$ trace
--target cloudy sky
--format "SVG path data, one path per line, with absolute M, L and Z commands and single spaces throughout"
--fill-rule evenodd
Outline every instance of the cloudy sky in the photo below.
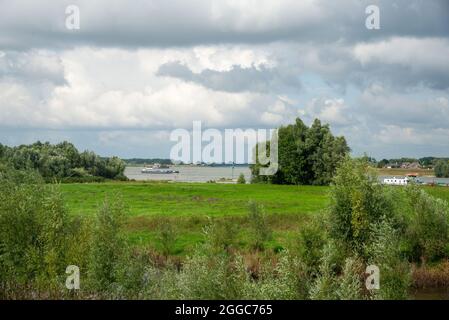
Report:
M 204 126 L 215 128 L 271 128 L 290 123 L 299 115 L 308 125 L 316 117 L 330 124 L 334 133 L 346 136 L 355 156 L 366 152 L 377 158 L 407 156 L 449 156 L 449 1 L 409 0 L 400 1 L 248 0 L 101 0 L 91 1 L 39 0 L 0 0 L 0 142 L 11 146 L 38 140 L 56 142 L 69 139 L 80 149 L 89 149 L 101 154 L 125 157 L 168 157 L 171 146 L 168 135 L 175 128 L 192 128 L 192 120 L 201 120 Z M 380 30 L 370 30 L 365 27 L 366 7 L 373 4 L 380 8 Z M 66 29 L 67 5 L 77 5 L 80 11 L 80 29 Z

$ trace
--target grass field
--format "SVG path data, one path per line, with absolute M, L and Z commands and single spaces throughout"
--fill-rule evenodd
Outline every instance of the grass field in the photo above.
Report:
M 70 214 L 79 215 L 93 215 L 105 199 L 122 199 L 130 218 L 127 227 L 130 241 L 134 244 L 147 246 L 160 249 L 159 233 L 160 227 L 163 223 L 169 223 L 174 226 L 177 237 L 175 244 L 175 254 L 183 254 L 188 252 L 199 242 L 203 239 L 203 227 L 208 224 L 210 219 L 220 222 L 225 219 L 241 227 L 236 235 L 240 246 L 245 247 L 249 241 L 247 218 L 249 201 L 255 201 L 263 206 L 267 215 L 269 224 L 273 229 L 273 239 L 268 245 L 274 248 L 294 239 L 298 229 L 309 216 L 327 207 L 328 201 L 328 187 L 294 186 L 264 185 L 244 185 L 189 183 L 139 183 L 62 184 L 61 186 Z
M 217 221 L 229 220 L 240 227 L 235 236 L 240 246 L 244 248 L 249 242 L 247 214 L 249 201 L 255 201 L 264 206 L 269 224 L 273 230 L 273 239 L 268 246 L 274 249 L 295 240 L 299 229 L 311 215 L 324 210 L 329 204 L 329 187 L 308 186 L 246 185 L 193 183 L 127 183 L 72 184 L 62 184 L 61 188 L 70 213 L 74 215 L 93 215 L 105 199 L 121 199 L 125 205 L 129 220 L 127 227 L 129 241 L 133 244 L 148 246 L 156 250 L 160 250 L 159 230 L 162 223 L 168 223 L 174 227 L 176 236 L 174 254 L 182 255 L 187 253 L 203 239 L 203 227 L 208 224 L 210 219 Z M 449 202 L 449 188 L 437 187 L 424 187 L 428 192 Z

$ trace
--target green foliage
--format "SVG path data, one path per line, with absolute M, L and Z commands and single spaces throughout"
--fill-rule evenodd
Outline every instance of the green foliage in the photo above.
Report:
M 338 169 L 331 189 L 331 197 L 330 220 L 331 236 L 347 245 L 352 250 L 357 254 L 362 255 L 364 246 L 370 238 L 370 226 L 384 217 L 395 217 L 395 207 L 394 202 L 387 188 L 379 183 L 376 175 L 365 160 L 359 159 L 354 160 L 347 158 Z
M 385 159 L 382 159 L 382 160 L 378 162 L 376 166 L 378 167 L 376 168 L 383 168 L 389 164 L 389 160 Z
M 313 300 L 360 300 L 366 298 L 363 291 L 363 280 L 364 266 L 363 262 L 360 258 L 352 257 L 351 256 L 346 258 L 342 257 L 341 247 L 336 242 L 330 241 L 323 248 L 322 255 L 317 275 L 310 290 L 310 298 Z
M 249 221 L 252 234 L 252 245 L 253 249 L 259 250 L 263 250 L 265 242 L 272 238 L 272 231 L 269 227 L 267 221 L 266 216 L 264 212 L 264 208 L 260 205 L 254 202 L 249 202 L 249 208 L 248 221 Z
M 331 190 L 332 201 L 330 211 L 330 220 L 331 236 L 335 239 L 342 242 L 355 256 L 359 256 L 368 264 L 379 266 L 381 279 L 380 290 L 372 293 L 374 298 L 389 299 L 403 299 L 407 297 L 410 284 L 410 268 L 402 252 L 402 246 L 406 221 L 404 215 L 417 209 L 409 206 L 409 199 L 416 199 L 401 189 L 388 187 L 379 184 L 377 177 L 369 167 L 368 162 L 362 159 L 356 160 L 347 159 L 337 171 Z M 348 284 L 355 282 L 356 278 L 348 280 Z M 429 208 L 433 213 L 436 208 Z
M 222 220 L 224 221 L 210 222 L 203 230 L 206 244 L 211 252 L 221 252 L 224 250 L 228 250 L 234 246 L 236 246 L 236 236 L 239 231 L 239 226 L 232 221 L 226 220 Z
M 428 194 L 424 191 L 414 186 L 408 188 L 407 195 L 412 207 L 412 215 L 408 230 L 408 242 L 414 247 L 413 252 L 424 261 L 433 261 L 444 258 L 449 258 L 448 246 L 449 242 L 449 207 L 447 202 L 433 197 Z
M 124 228 L 128 226 L 122 201 L 106 201 L 94 217 L 69 217 L 57 185 L 45 185 L 36 171 L 17 171 L 4 164 L 0 165 L 0 298 L 73 298 L 64 287 L 66 265 L 78 265 L 81 271 L 81 290 L 74 297 L 81 298 L 145 299 L 360 299 L 368 298 L 385 299 L 406 299 L 411 284 L 410 267 L 403 250 L 404 243 L 408 244 L 426 261 L 435 261 L 447 257 L 449 218 L 447 203 L 433 198 L 417 187 L 393 188 L 380 185 L 363 160 L 346 160 L 339 169 L 331 190 L 332 203 L 328 214 L 303 219 L 297 247 L 275 252 L 263 249 L 273 235 L 262 205 L 251 202 L 248 216 L 229 219 L 218 217 L 204 229 L 204 240 L 186 260 L 171 256 L 177 236 L 171 218 L 158 226 L 163 255 L 140 247 L 131 247 L 125 240 Z M 368 293 L 363 288 L 363 272 L 368 263 L 380 267 L 380 290 Z M 182 184 L 177 197 L 199 202 L 198 197 L 192 200 L 192 193 L 214 187 L 229 191 L 229 186 L 197 186 L 193 190 Z M 237 234 L 246 232 L 252 241 L 251 246 L 256 251 L 238 252 Z M 146 195 L 162 186 L 148 186 L 156 189 L 144 189 Z M 100 185 L 89 191 L 103 194 Z M 272 195 L 274 203 L 279 202 L 279 195 Z M 303 187 L 294 187 L 294 192 L 303 191 Z M 234 186 L 239 194 L 244 186 Z M 250 228 L 240 228 L 240 221 Z M 290 187 L 277 186 L 286 192 Z M 135 191 L 135 185 L 130 184 L 126 186 Z M 246 189 L 265 187 L 256 185 Z M 321 188 L 312 188 L 315 193 Z
M 363 286 L 362 275 L 364 271 L 363 268 L 363 262 L 359 259 L 349 257 L 345 261 L 343 273 L 339 280 L 339 285 L 336 290 L 336 294 L 339 300 L 360 300 L 364 299 L 363 292 Z
M 308 269 L 310 273 L 316 272 L 320 263 L 321 254 L 324 247 L 327 241 L 326 236 L 326 230 L 323 224 L 322 216 L 320 215 L 319 217 L 315 218 L 311 221 L 303 226 L 299 232 L 298 245 L 298 253 L 299 257 Z
M 443 178 L 449 178 L 449 161 L 445 160 L 440 160 L 436 162 L 434 169 L 436 177 Z
M 204 244 L 198 246 L 193 255 L 187 258 L 178 272 L 169 267 L 164 270 L 159 270 L 158 277 L 165 282 L 161 283 L 156 280 L 157 290 L 153 287 L 151 291 L 161 295 L 165 298 L 174 299 L 238 299 L 243 297 L 243 292 L 244 284 L 248 276 L 240 258 L 227 251 L 225 245 L 227 240 L 220 225 L 210 223 L 204 230 Z
M 268 262 L 261 265 L 261 270 L 256 281 L 248 277 L 244 284 L 245 299 L 269 299 L 273 300 L 282 299 L 307 299 L 310 286 L 311 278 L 307 271 L 305 266 L 298 257 L 286 250 L 280 252 L 278 262 L 274 266 Z
M 162 251 L 164 255 L 168 257 L 168 256 L 174 252 L 174 248 L 176 241 L 176 236 L 177 238 L 176 232 L 171 222 L 167 221 L 164 221 L 160 226 L 159 239 L 162 246 Z
M 271 176 L 259 176 L 261 164 L 257 163 L 251 166 L 253 182 L 269 182 L 279 184 L 314 185 L 326 185 L 330 183 L 333 175 L 339 162 L 348 154 L 350 150 L 344 137 L 334 137 L 332 134 L 328 125 L 323 125 L 317 118 L 309 129 L 298 117 L 295 124 L 280 128 L 278 132 L 278 155 L 279 169 L 275 175 Z M 269 154 L 270 149 L 269 146 L 267 149 Z
M 16 169 L 31 169 L 36 170 L 43 176 L 46 181 L 52 182 L 56 180 L 60 180 L 73 178 L 74 180 L 87 181 L 91 177 L 99 177 L 109 179 L 116 179 L 121 180 L 126 179 L 124 175 L 125 163 L 120 159 L 116 157 L 108 158 L 102 158 L 92 152 L 86 151 L 82 153 L 78 152 L 74 145 L 68 142 L 64 142 L 54 145 L 47 143 L 36 142 L 30 145 L 23 145 L 11 148 L 2 145 L 0 152 L 0 158 L 9 163 Z
M 400 247 L 400 234 L 394 227 L 393 223 L 387 219 L 383 219 L 371 225 L 371 241 L 366 245 L 365 249 L 368 256 L 368 263 L 377 266 L 380 272 L 380 290 L 375 290 L 372 294 L 375 299 L 397 300 L 407 299 L 411 281 L 410 265 L 402 258 Z
M 338 288 L 335 271 L 337 266 L 335 263 L 335 256 L 336 248 L 334 247 L 334 243 L 330 242 L 323 247 L 323 253 L 320 262 L 319 271 L 317 276 L 310 290 L 310 299 L 315 300 L 334 300 L 338 298 L 337 293 L 337 288 Z
M 151 289 L 153 293 L 161 294 L 164 298 L 175 299 L 306 299 L 308 292 L 308 276 L 305 272 L 303 264 L 293 255 L 286 251 L 279 253 L 279 261 L 273 265 L 269 259 L 261 263 L 256 280 L 247 269 L 242 256 L 212 245 L 209 240 L 218 238 L 221 236 L 213 236 L 212 233 L 219 232 L 215 225 L 205 233 L 206 242 L 196 250 L 195 254 L 187 259 L 179 272 L 175 272 L 170 267 L 158 275 L 163 284 L 156 280 L 158 289 Z
M 90 217 L 73 217 L 67 227 L 68 231 L 66 237 L 68 245 L 67 247 L 66 254 L 67 265 L 75 265 L 79 267 L 82 274 L 86 275 L 89 268 L 91 253 L 91 248 L 95 221 Z
M 75 183 L 101 183 L 106 181 L 106 179 L 102 177 L 97 176 L 93 176 L 87 175 L 89 176 L 79 177 L 65 177 L 60 180 L 60 183 L 66 184 Z
M 238 178 L 237 183 L 240 184 L 246 184 L 246 180 L 244 175 L 245 174 L 241 173 Z
M 242 285 L 244 280 L 240 278 L 246 276 L 242 269 L 237 269 L 237 265 L 233 264 L 232 258 L 225 253 L 219 254 L 215 254 L 213 257 L 198 253 L 187 260 L 181 271 L 177 276 L 177 284 L 178 298 L 183 299 L 237 299 L 242 297 Z
M 33 284 L 38 288 L 45 285 L 48 292 L 60 289 L 59 279 L 66 266 L 66 250 L 68 245 L 66 240 L 68 219 L 61 195 L 56 187 L 49 187 L 43 184 L 41 179 L 32 172 L 18 172 L 12 168 L 2 167 L 0 171 L 0 287 L 12 285 L 23 287 Z
M 153 267 L 151 259 L 146 253 L 133 250 L 123 250 L 123 254 L 117 260 L 115 264 L 114 281 L 109 287 L 108 292 L 103 292 L 102 294 L 115 299 L 144 299 L 149 290 L 151 291 L 153 283 L 151 282 L 156 282 L 156 275 L 151 274 L 153 270 Z
M 111 288 L 110 286 L 116 281 L 116 276 L 121 259 L 126 249 L 123 233 L 123 227 L 125 222 L 125 218 L 123 205 L 119 202 L 110 202 L 106 200 L 96 216 L 96 223 L 93 235 L 91 253 L 91 259 L 89 267 L 89 278 L 92 288 L 100 292 L 104 292 Z
M 3 158 L 7 150 L 7 147 L 3 145 L 0 143 L 0 159 Z

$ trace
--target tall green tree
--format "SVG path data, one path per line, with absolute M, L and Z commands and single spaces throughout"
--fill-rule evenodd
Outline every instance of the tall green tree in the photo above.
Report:
M 447 178 L 449 178 L 449 161 L 441 160 L 439 160 L 435 165 L 434 169 L 436 177 Z
M 333 136 L 328 125 L 322 125 L 321 121 L 316 119 L 310 128 L 306 126 L 302 120 L 297 118 L 294 124 L 279 128 L 278 135 L 278 156 L 279 168 L 275 175 L 271 176 L 259 176 L 261 164 L 257 163 L 251 166 L 253 182 L 266 182 L 278 184 L 317 185 L 326 185 L 330 183 L 339 162 L 348 154 L 350 150 L 344 137 L 337 137 Z

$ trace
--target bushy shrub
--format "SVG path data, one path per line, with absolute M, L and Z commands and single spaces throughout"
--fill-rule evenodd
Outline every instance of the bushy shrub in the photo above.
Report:
M 87 274 L 90 262 L 92 242 L 95 221 L 92 217 L 74 216 L 68 225 L 67 235 L 66 237 L 68 245 L 66 252 L 67 265 L 74 265 L 79 267 L 83 280 Z
M 387 300 L 398 299 L 407 299 L 409 290 L 411 283 L 411 271 L 410 266 L 401 255 L 400 246 L 400 236 L 398 232 L 393 226 L 392 222 L 385 218 L 371 225 L 371 241 L 366 245 L 365 249 L 369 264 L 378 266 L 380 273 L 380 289 L 372 292 L 372 296 L 376 299 L 383 299 Z
M 21 292 L 26 296 L 36 294 L 40 288 L 44 288 L 47 295 L 60 290 L 61 286 L 60 280 L 65 270 L 66 265 L 67 233 L 68 218 L 61 196 L 56 186 L 46 186 L 40 177 L 32 171 L 26 172 L 21 172 L 8 167 L 1 167 L 0 172 L 0 286 L 5 287 L 12 285 L 16 286 L 16 293 L 27 287 L 32 287 L 36 289 Z
M 260 205 L 254 202 L 249 202 L 249 210 L 248 219 L 252 234 L 252 245 L 253 249 L 260 250 L 264 249 L 265 242 L 271 239 L 272 235 L 272 231 L 269 226 L 264 212 L 264 208 Z
M 318 273 L 312 285 L 309 293 L 310 299 L 315 300 L 334 300 L 338 298 L 337 293 L 337 289 L 338 287 L 336 277 L 336 270 L 337 266 L 335 263 L 335 255 L 336 249 L 334 243 L 330 242 L 323 247 L 323 252 L 322 256 L 320 260 L 320 264 Z
M 111 285 L 107 296 L 116 299 L 144 299 L 153 285 L 152 282 L 156 280 L 156 277 L 153 277 L 153 266 L 150 256 L 141 251 L 129 249 L 123 252 L 118 258 L 115 263 L 114 281 Z M 150 297 L 154 299 L 158 297 Z
M 363 262 L 360 258 L 354 257 L 346 257 L 342 262 L 341 249 L 335 242 L 329 241 L 323 249 L 323 253 L 320 262 L 319 268 L 314 281 L 310 289 L 310 299 L 315 300 L 361 300 L 366 298 L 363 289 L 363 278 L 364 268 Z
M 362 270 L 362 264 L 359 260 L 352 258 L 348 258 L 345 263 L 344 271 L 342 276 L 340 280 L 340 284 L 337 290 L 336 294 L 340 300 L 359 300 L 363 299 L 362 288 L 363 283 L 361 278 Z
M 362 255 L 364 246 L 370 238 L 370 228 L 371 224 L 377 222 L 383 217 L 387 217 L 393 219 L 395 216 L 395 207 L 394 202 L 389 195 L 389 189 L 380 184 L 376 174 L 369 166 L 368 161 L 361 159 L 357 159 L 353 160 L 348 158 L 342 163 L 338 169 L 331 188 L 331 197 L 330 220 L 331 236 L 336 239 L 341 241 L 345 244 L 358 255 Z
M 235 262 L 230 255 L 223 253 L 212 256 L 205 255 L 201 253 L 197 253 L 187 260 L 177 277 L 179 297 L 181 299 L 238 299 L 242 297 L 242 289 L 247 275 Z
M 261 269 L 256 280 L 248 276 L 244 286 L 244 299 L 268 299 L 273 300 L 284 299 L 307 299 L 311 278 L 307 272 L 306 267 L 297 257 L 286 250 L 279 253 L 277 264 L 273 264 L 268 261 L 261 262 Z
M 239 231 L 239 225 L 233 220 L 225 219 L 221 219 L 216 221 L 209 221 L 209 224 L 204 227 L 203 230 L 205 238 L 205 244 L 208 248 L 211 253 L 218 252 L 226 251 L 232 247 L 236 245 L 236 236 Z
M 446 160 L 439 160 L 435 165 L 434 169 L 436 177 L 443 178 L 448 178 L 449 176 L 449 162 Z
M 238 178 L 237 183 L 240 184 L 246 184 L 246 180 L 244 175 L 245 174 L 241 173 Z
M 408 188 L 407 193 L 412 209 L 412 214 L 408 232 L 408 241 L 413 247 L 413 251 L 417 257 L 425 261 L 434 261 L 443 258 L 449 258 L 449 207 L 448 203 L 440 199 L 434 197 L 428 194 L 423 190 L 415 186 Z
M 307 267 L 310 273 L 316 272 L 320 263 L 320 260 L 323 248 L 327 241 L 326 236 L 326 230 L 323 224 L 324 220 L 321 214 L 318 218 L 313 218 L 307 223 L 305 223 L 299 231 L 297 252 L 300 259 Z
M 92 289 L 100 292 L 106 292 L 116 280 L 117 272 L 119 272 L 120 260 L 126 251 L 126 244 L 124 239 L 123 228 L 125 220 L 124 211 L 124 207 L 120 201 L 111 202 L 107 199 L 99 210 L 96 217 L 96 223 L 93 234 L 91 253 L 91 260 L 89 266 L 89 283 Z
M 177 238 L 176 232 L 170 221 L 164 221 L 160 224 L 159 229 L 160 227 L 159 234 L 159 240 L 161 244 L 162 248 L 162 253 L 167 257 L 174 252 L 174 249 L 176 241 L 176 236 Z
M 345 263 L 342 276 L 338 280 L 339 283 L 336 292 L 336 294 L 339 300 L 361 300 L 365 298 L 363 291 L 363 285 L 362 276 L 364 272 L 362 260 L 350 257 L 345 260 Z

